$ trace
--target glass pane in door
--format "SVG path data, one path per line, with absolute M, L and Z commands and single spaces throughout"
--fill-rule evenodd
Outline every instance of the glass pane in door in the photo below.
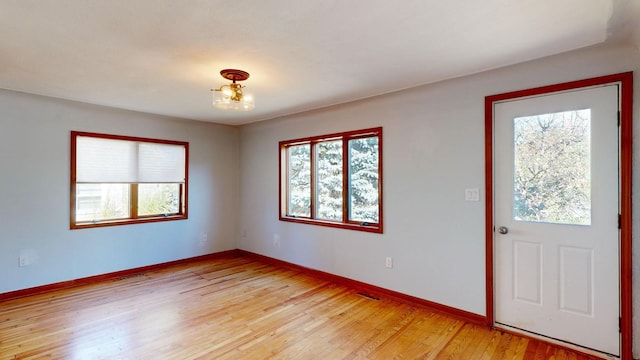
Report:
M 591 109 L 583 109 L 514 118 L 514 174 L 513 219 L 520 221 L 583 225 L 591 225 Z

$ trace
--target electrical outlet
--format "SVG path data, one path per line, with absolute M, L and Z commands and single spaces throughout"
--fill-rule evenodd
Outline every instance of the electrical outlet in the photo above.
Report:
M 19 258 L 19 266 L 22 267 L 27 266 L 29 264 L 28 261 L 28 257 L 25 255 L 20 255 Z
M 392 257 L 386 257 L 386 263 L 385 261 L 386 268 L 393 268 L 393 261 Z

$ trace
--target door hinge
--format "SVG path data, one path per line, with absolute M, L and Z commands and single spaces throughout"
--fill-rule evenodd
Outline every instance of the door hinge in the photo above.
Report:
M 621 113 L 619 110 L 617 113 L 617 125 L 620 126 L 621 124 Z
M 619 317 L 619 332 L 622 333 L 622 319 L 623 318 Z
M 621 214 L 618 214 L 618 229 L 621 229 L 622 223 L 622 219 Z

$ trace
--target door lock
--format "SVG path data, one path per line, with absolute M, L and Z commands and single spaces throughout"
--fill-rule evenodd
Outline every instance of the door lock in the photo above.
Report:
M 507 234 L 509 230 L 508 229 L 507 227 L 503 226 L 502 226 L 498 228 L 498 232 L 501 234 Z

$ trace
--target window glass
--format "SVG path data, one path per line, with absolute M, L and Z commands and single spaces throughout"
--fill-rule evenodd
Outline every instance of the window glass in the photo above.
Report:
M 342 220 L 343 214 L 343 183 L 342 140 L 332 141 L 321 142 L 316 145 L 317 162 L 316 169 L 317 176 L 316 189 L 317 208 L 316 213 L 317 219 L 336 220 Z
M 288 196 L 289 200 L 288 215 L 293 216 L 297 216 L 310 217 L 311 213 L 311 183 L 310 144 L 293 146 L 288 148 Z
M 76 222 L 97 222 L 105 220 L 122 219 L 127 219 L 130 215 L 130 197 L 128 184 L 98 184 L 89 183 L 85 184 L 76 184 Z
M 378 202 L 379 188 L 378 137 L 366 137 L 368 138 L 355 139 L 349 141 L 349 162 L 350 192 L 349 196 L 350 202 L 350 208 L 349 216 L 352 221 L 376 223 L 379 221 L 379 206 Z
M 142 216 L 157 215 L 167 215 L 179 213 L 180 197 L 180 184 L 138 184 L 138 215 Z
M 514 219 L 521 221 L 583 225 L 591 225 L 591 192 L 590 147 L 591 113 L 589 109 L 585 109 L 514 118 L 514 188 L 513 209 Z

